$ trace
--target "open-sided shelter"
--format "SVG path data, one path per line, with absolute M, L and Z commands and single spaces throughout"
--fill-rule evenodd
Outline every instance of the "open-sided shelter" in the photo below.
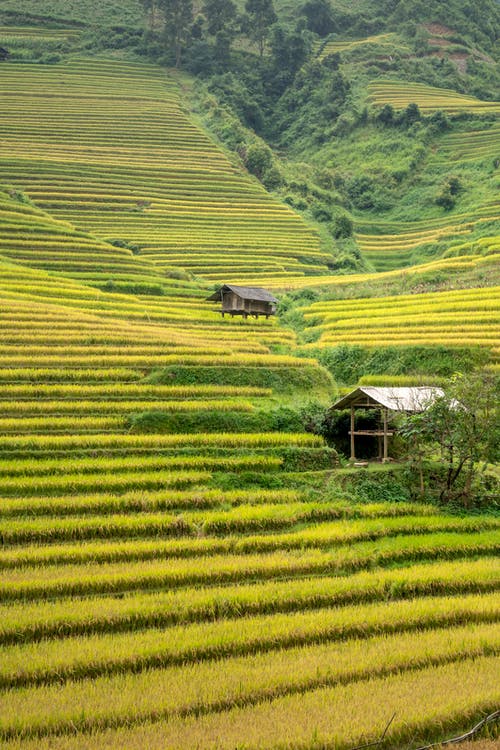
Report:
M 350 409 L 351 413 L 350 428 L 350 436 L 351 460 L 355 461 L 355 436 L 360 435 L 377 437 L 379 445 L 379 458 L 385 462 L 388 458 L 388 437 L 394 434 L 394 430 L 389 428 L 389 412 L 396 412 L 412 413 L 425 411 L 436 399 L 444 395 L 443 389 L 436 387 L 419 386 L 411 387 L 379 387 L 361 386 L 342 398 L 333 405 L 330 409 L 343 410 Z M 380 410 L 381 414 L 380 424 L 374 430 L 355 430 L 355 413 L 357 409 L 373 409 Z
M 242 287 L 229 284 L 225 284 L 205 301 L 221 301 L 222 305 L 220 312 L 223 318 L 226 313 L 232 316 L 236 315 L 240 315 L 246 318 L 250 315 L 256 317 L 262 315 L 268 318 L 276 313 L 276 308 L 278 300 L 269 292 L 261 288 L 255 287 Z

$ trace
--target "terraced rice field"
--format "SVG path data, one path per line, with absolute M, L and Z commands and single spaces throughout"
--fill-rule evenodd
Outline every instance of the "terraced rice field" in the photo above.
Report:
M 317 278 L 311 277 L 299 277 L 282 280 L 265 279 L 266 288 L 286 291 L 307 288 L 316 288 L 320 290 L 327 291 L 344 288 L 351 286 L 354 290 L 357 285 L 373 281 L 404 280 L 428 271 L 441 271 L 453 273 L 457 273 L 483 267 L 486 273 L 497 274 L 499 255 L 499 239 L 495 237 L 490 237 L 456 246 L 447 251 L 446 256 L 437 260 L 387 271 L 339 276 L 332 275 Z
M 384 33 L 359 39 L 345 40 L 337 40 L 327 41 L 321 48 L 319 58 L 322 59 L 332 54 L 348 52 L 368 44 L 369 45 L 386 46 L 399 49 L 404 48 L 408 49 L 398 38 L 396 34 L 392 33 Z
M 451 217 L 444 217 L 409 223 L 366 220 L 361 219 L 356 222 L 356 239 L 364 255 L 378 271 L 390 271 L 412 263 L 414 253 L 442 242 L 450 244 L 459 240 L 467 241 L 473 237 L 473 233 L 485 223 L 497 223 L 500 218 L 500 205 L 494 201 L 470 213 L 456 214 Z
M 155 410 L 201 421 L 205 412 L 236 415 L 240 431 L 260 402 L 287 388 L 308 389 L 312 377 L 326 389 L 328 382 L 314 362 L 268 352 L 269 342 L 290 341 L 290 334 L 270 322 L 250 326 L 195 313 L 196 306 L 167 299 L 105 293 L 78 282 L 3 261 L 0 279 L 0 367 L 2 414 L 0 444 L 0 569 L 0 737 L 5 748 L 152 747 L 233 747 L 237 735 L 252 746 L 277 747 L 287 735 L 311 748 L 317 740 L 343 748 L 377 736 L 394 711 L 398 714 L 390 732 L 393 746 L 419 732 L 439 732 L 463 725 L 491 707 L 499 697 L 491 679 L 498 646 L 498 567 L 492 562 L 499 545 L 498 520 L 487 516 L 461 519 L 441 515 L 432 506 L 413 504 L 330 502 L 297 482 L 297 468 L 332 469 L 332 458 L 315 435 L 278 432 L 213 432 L 130 433 L 123 420 L 130 412 Z M 361 724 L 339 719 L 354 705 L 378 705 L 383 694 L 385 708 Z M 430 683 L 448 697 L 438 710 L 427 698 Z M 280 479 L 275 490 L 258 487 L 263 477 Z M 171 375 L 156 382 L 149 374 L 160 367 Z M 465 669 L 468 690 L 454 688 Z
M 0 44 L 7 46 L 8 50 L 12 53 L 13 48 L 21 47 L 27 44 L 40 43 L 44 45 L 55 43 L 65 43 L 76 40 L 81 33 L 75 29 L 53 29 L 45 28 L 35 29 L 31 27 L 0 26 Z M 0 3 L 0 10 L 3 8 Z
M 486 180 L 482 189 L 473 200 L 467 196 L 468 187 L 459 196 L 456 208 L 452 211 L 445 211 L 435 206 L 434 213 L 423 220 L 410 221 L 379 219 L 376 215 L 372 217 L 360 216 L 355 219 L 355 234 L 358 245 L 377 272 L 387 272 L 415 264 L 422 264 L 423 259 L 449 254 L 444 248 L 470 242 L 471 248 L 466 254 L 483 254 L 482 242 L 498 246 L 498 238 L 500 231 L 500 209 L 493 180 Z M 496 121 L 485 122 L 481 131 L 476 128 L 436 136 L 425 161 L 425 168 L 441 176 L 443 185 L 450 176 L 450 166 L 457 171 L 465 186 L 475 179 L 475 169 L 481 170 L 488 166 L 488 172 L 492 178 L 499 156 L 499 129 Z M 408 101 L 415 101 L 421 106 L 420 98 L 411 99 L 414 84 L 408 84 Z M 466 111 L 476 112 L 473 105 Z M 477 248 L 473 247 L 474 242 L 478 242 Z
M 322 334 L 315 346 L 333 346 L 345 342 L 366 346 L 417 345 L 445 344 L 449 346 L 480 346 L 492 350 L 497 349 L 500 333 L 499 325 L 500 291 L 498 287 L 474 289 L 350 300 L 347 306 L 345 301 L 325 301 L 314 303 L 303 309 L 304 316 L 311 326 L 318 327 Z
M 46 69 L 35 66 L 10 64 L 4 67 L 0 87 L 2 106 L 0 125 L 3 147 L 0 162 L 0 181 L 21 191 L 56 220 L 68 223 L 102 242 L 125 241 L 132 246 L 139 263 L 153 265 L 164 274 L 178 276 L 179 267 L 208 281 L 244 282 L 251 276 L 286 276 L 325 273 L 330 256 L 320 250 L 318 236 L 292 209 L 277 201 L 229 159 L 183 111 L 178 86 L 154 66 L 99 60 L 75 60 Z M 81 245 L 78 268 L 69 266 L 64 272 L 74 277 L 109 280 L 109 274 L 100 273 L 90 256 L 87 264 L 81 256 L 94 248 Z M 46 268 L 53 267 L 54 261 L 47 259 Z
M 487 113 L 500 113 L 500 102 L 482 101 L 473 97 L 460 94 L 452 90 L 433 87 L 426 84 L 414 82 L 381 79 L 370 82 L 368 90 L 369 100 L 374 107 L 390 104 L 397 110 L 406 108 L 410 103 L 416 103 L 424 113 L 440 110 L 450 113 L 464 112 Z
M 0 238 L 0 255 L 33 268 L 45 269 L 104 283 L 109 281 L 149 285 L 167 291 L 166 287 L 173 285 L 165 283 L 164 274 L 147 261 L 136 258 L 129 249 L 117 247 L 75 229 L 70 223 L 55 219 L 49 214 L 26 202 L 25 196 L 13 188 L 6 188 L 7 192 L 0 192 L 0 218 L 2 230 Z M 187 282 L 177 281 L 178 287 L 193 287 Z
M 461 162 L 491 159 L 493 163 L 500 155 L 500 126 L 494 125 L 482 130 L 472 130 L 444 135 L 440 140 L 436 157 L 443 161 Z
M 289 431 L 268 419 L 279 404 L 333 395 L 333 382 L 315 360 L 294 356 L 295 335 L 275 322 L 221 319 L 203 301 L 207 284 L 238 265 L 238 280 L 274 279 L 275 284 L 327 278 L 317 238 L 296 215 L 273 200 L 225 157 L 182 111 L 177 88 L 147 66 L 91 60 L 46 69 L 9 65 L 0 86 L 5 104 L 0 119 L 5 148 L 0 157 L 0 225 L 0 663 L 0 744 L 6 748 L 231 748 L 330 747 L 342 750 L 377 739 L 394 713 L 387 745 L 396 748 L 463 729 L 499 703 L 495 675 L 498 650 L 499 520 L 491 516 L 452 517 L 427 504 L 326 498 L 322 489 L 337 465 L 335 456 L 315 434 Z M 447 295 L 419 295 L 419 310 L 440 316 L 439 335 L 453 336 L 455 315 L 469 326 L 480 326 L 488 347 L 497 331 L 498 289 Z M 392 330 L 380 320 L 392 301 L 350 301 L 349 315 L 365 315 L 385 332 Z M 305 311 L 333 337 L 338 322 L 351 332 L 334 302 Z M 399 297 L 397 312 L 418 332 L 414 298 Z M 472 262 L 463 256 L 445 260 L 454 264 Z M 110 244 L 115 239 L 129 241 L 133 248 Z

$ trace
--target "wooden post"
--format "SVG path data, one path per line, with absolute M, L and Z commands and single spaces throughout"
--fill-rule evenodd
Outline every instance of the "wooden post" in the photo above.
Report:
M 354 406 L 351 406 L 351 418 L 350 422 L 351 426 L 350 438 L 351 448 L 351 453 L 350 460 L 355 462 L 355 437 L 354 433 L 355 429 L 355 419 Z
M 386 462 L 388 459 L 388 412 L 387 408 L 383 408 L 383 428 L 384 432 L 383 437 L 383 462 Z

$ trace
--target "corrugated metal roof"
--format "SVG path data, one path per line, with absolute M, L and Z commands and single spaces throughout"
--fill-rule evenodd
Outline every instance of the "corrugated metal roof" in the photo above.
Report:
M 356 401 L 363 400 L 363 395 L 380 405 L 393 411 L 420 412 L 425 410 L 438 398 L 443 396 L 444 392 L 441 388 L 428 386 L 402 387 L 383 387 L 361 386 L 345 396 L 333 405 L 331 409 L 341 409 L 356 405 Z
M 277 303 L 278 301 L 272 294 L 264 289 L 255 287 L 243 287 L 229 284 L 225 284 L 205 301 L 216 301 L 221 300 L 222 293 L 226 291 L 231 291 L 238 295 L 241 299 L 247 299 Z

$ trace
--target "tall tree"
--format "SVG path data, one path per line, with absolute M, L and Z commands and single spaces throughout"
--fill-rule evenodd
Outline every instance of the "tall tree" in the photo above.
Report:
M 301 11 L 307 20 L 307 28 L 322 37 L 326 36 L 335 30 L 335 25 L 332 8 L 330 4 L 329 0 L 309 0 L 302 6 Z
M 150 32 L 154 31 L 156 21 L 157 9 L 157 0 L 142 0 L 142 4 L 144 8 L 148 15 L 148 24 Z
M 260 56 L 262 58 L 266 41 L 269 35 L 271 26 L 276 23 L 277 19 L 272 0 L 246 0 L 245 6 L 246 16 L 245 30 L 248 35 L 258 46 Z
M 220 32 L 224 32 L 231 35 L 234 31 L 234 27 L 237 14 L 237 8 L 233 0 L 204 0 L 202 11 L 207 20 L 207 30 L 210 35 L 215 36 Z
M 423 490 L 423 467 L 426 462 L 435 462 L 440 457 L 442 469 L 441 473 L 433 471 L 433 489 L 439 490 L 439 500 L 448 503 L 458 501 L 467 507 L 473 500 L 477 483 L 487 469 L 487 462 L 495 463 L 499 460 L 500 417 L 497 406 L 499 388 L 494 375 L 486 371 L 477 371 L 471 374 L 455 374 L 443 395 L 435 400 L 424 412 L 406 416 L 400 428 L 401 435 L 407 439 L 411 448 L 411 455 L 419 470 L 421 490 Z
M 165 20 L 165 35 L 168 43 L 175 53 L 175 67 L 178 68 L 181 62 L 182 51 L 186 44 L 190 35 L 189 31 L 193 20 L 193 4 L 192 0 L 158 0 L 158 3 L 164 14 Z

